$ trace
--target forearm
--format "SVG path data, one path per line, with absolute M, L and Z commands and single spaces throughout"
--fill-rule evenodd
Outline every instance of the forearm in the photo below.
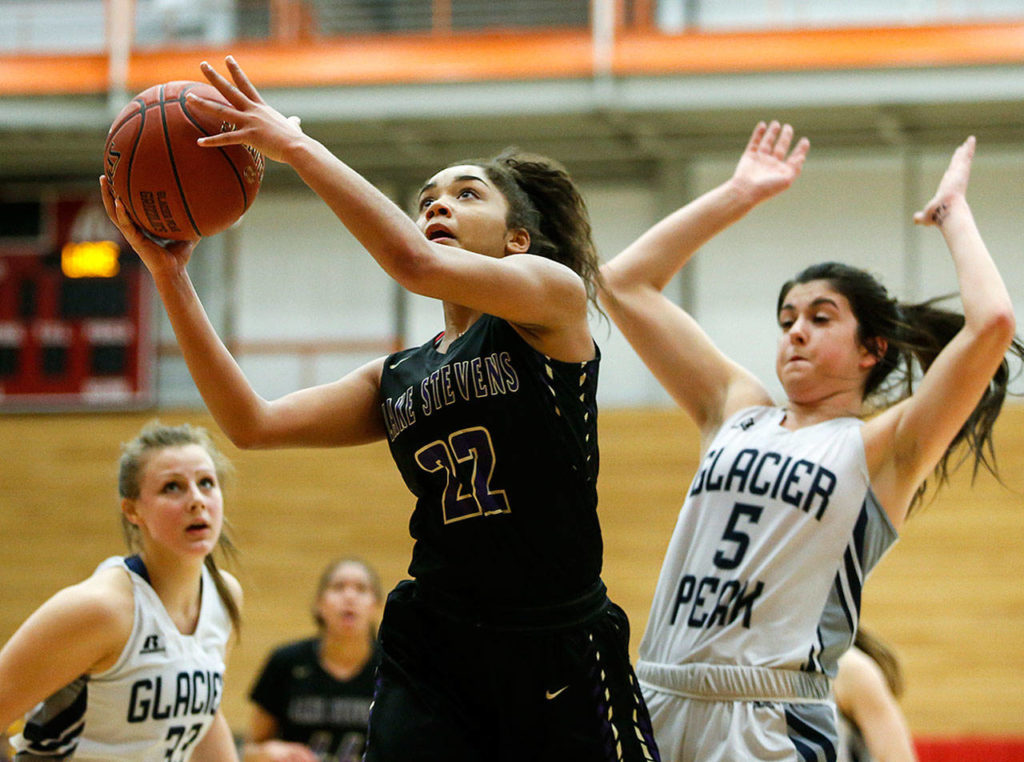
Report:
M 191 758 L 194 762 L 237 762 L 238 758 L 233 736 L 229 726 L 223 714 L 219 710 L 213 723 L 207 733 L 197 746 Z
M 960 197 L 939 208 L 936 213 L 940 217 L 937 221 L 952 257 L 956 271 L 965 318 L 967 326 L 986 333 L 992 323 L 1012 319 L 1013 311 L 1012 301 L 977 227 L 971 211 L 965 199 Z
M 894 712 L 888 716 L 862 726 L 862 732 L 871 755 L 878 762 L 917 762 L 917 757 L 910 732 L 898 713 Z
M 707 192 L 657 223 L 604 267 L 603 274 L 611 289 L 645 286 L 661 291 L 697 250 L 713 237 L 740 219 L 756 205 L 756 201 L 730 181 Z
M 222 430 L 236 445 L 245 446 L 252 437 L 252 430 L 264 402 L 253 390 L 234 359 L 217 334 L 201 304 L 187 273 L 182 269 L 156 276 L 154 280 L 175 334 L 178 344 L 194 382 L 210 412 Z

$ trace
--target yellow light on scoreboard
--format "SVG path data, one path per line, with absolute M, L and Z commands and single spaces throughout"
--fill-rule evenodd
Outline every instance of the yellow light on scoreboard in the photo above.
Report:
M 119 261 L 120 247 L 114 241 L 87 241 L 83 242 L 70 242 L 64 245 L 61 252 L 61 268 L 64 275 L 70 278 L 99 277 L 104 278 L 115 277 L 119 272 Z

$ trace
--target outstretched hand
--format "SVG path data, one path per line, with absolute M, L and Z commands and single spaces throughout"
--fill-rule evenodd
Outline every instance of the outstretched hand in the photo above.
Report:
M 106 176 L 101 175 L 99 179 L 102 200 L 107 215 L 116 226 L 128 243 L 140 257 L 153 276 L 163 271 L 184 269 L 198 240 L 188 241 L 170 241 L 165 244 L 159 243 L 148 236 L 141 228 L 137 226 L 129 215 L 123 203 L 115 197 Z
M 252 147 L 269 159 L 284 163 L 287 148 L 299 137 L 303 136 L 298 117 L 287 118 L 266 103 L 234 58 L 229 56 L 224 60 L 234 82 L 229 81 L 205 61 L 200 66 L 205 77 L 227 100 L 231 105 L 203 98 L 191 90 L 187 96 L 190 106 L 209 116 L 235 126 L 232 130 L 201 138 L 197 141 L 200 146 L 209 147 L 242 144 Z
M 733 175 L 732 182 L 757 203 L 773 196 L 788 188 L 800 174 L 810 147 L 810 141 L 804 137 L 790 150 L 793 137 L 793 129 L 790 124 L 781 125 L 777 120 L 770 123 L 759 122 L 753 132 Z
M 932 225 L 941 227 L 953 203 L 965 198 L 976 142 L 975 136 L 969 136 L 955 151 L 934 195 L 922 210 L 914 214 L 913 221 L 920 225 Z

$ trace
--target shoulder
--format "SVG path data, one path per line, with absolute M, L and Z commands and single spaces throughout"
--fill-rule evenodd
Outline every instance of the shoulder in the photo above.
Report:
M 839 708 L 849 714 L 852 706 L 867 697 L 880 694 L 889 691 L 882 670 L 874 660 L 856 647 L 851 647 L 839 658 L 837 674 L 833 684 L 836 701 Z
M 267 658 L 267 666 L 271 668 L 277 667 L 282 668 L 289 667 L 298 662 L 305 662 L 317 659 L 317 649 L 318 639 L 313 637 L 305 639 L 291 641 L 277 645 L 270 652 Z
M 42 627 L 40 632 L 45 632 L 58 643 L 67 638 L 72 638 L 81 645 L 88 641 L 87 651 L 99 657 L 88 671 L 100 673 L 114 664 L 131 635 L 135 619 L 135 608 L 133 584 L 126 569 L 106 568 L 97 572 L 88 579 L 59 591 L 37 611 L 36 616 Z
M 129 621 L 134 620 L 134 587 L 128 569 L 113 567 L 108 567 L 101 569 L 87 579 L 63 591 L 73 597 L 77 604 L 77 609 L 84 615 L 92 617 L 98 621 L 108 619 L 123 619 L 126 614 Z
M 781 408 L 768 404 L 751 404 L 747 403 L 728 410 L 726 416 L 702 432 L 702 440 L 708 445 L 728 431 L 734 430 L 738 436 L 748 435 L 754 428 L 782 417 Z
M 300 640 L 290 640 L 285 643 L 280 643 L 274 646 L 270 651 L 270 659 L 292 659 L 316 652 L 316 645 L 320 640 L 317 638 L 303 638 Z

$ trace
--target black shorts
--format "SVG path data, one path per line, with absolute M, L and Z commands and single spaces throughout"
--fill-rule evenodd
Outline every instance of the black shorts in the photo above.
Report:
M 418 593 L 415 583 L 403 582 L 389 595 L 381 626 L 382 661 L 369 726 L 365 762 L 566 762 L 659 761 L 648 715 L 628 655 L 629 626 L 626 614 L 603 594 L 582 621 L 561 625 L 503 627 L 454 617 Z

